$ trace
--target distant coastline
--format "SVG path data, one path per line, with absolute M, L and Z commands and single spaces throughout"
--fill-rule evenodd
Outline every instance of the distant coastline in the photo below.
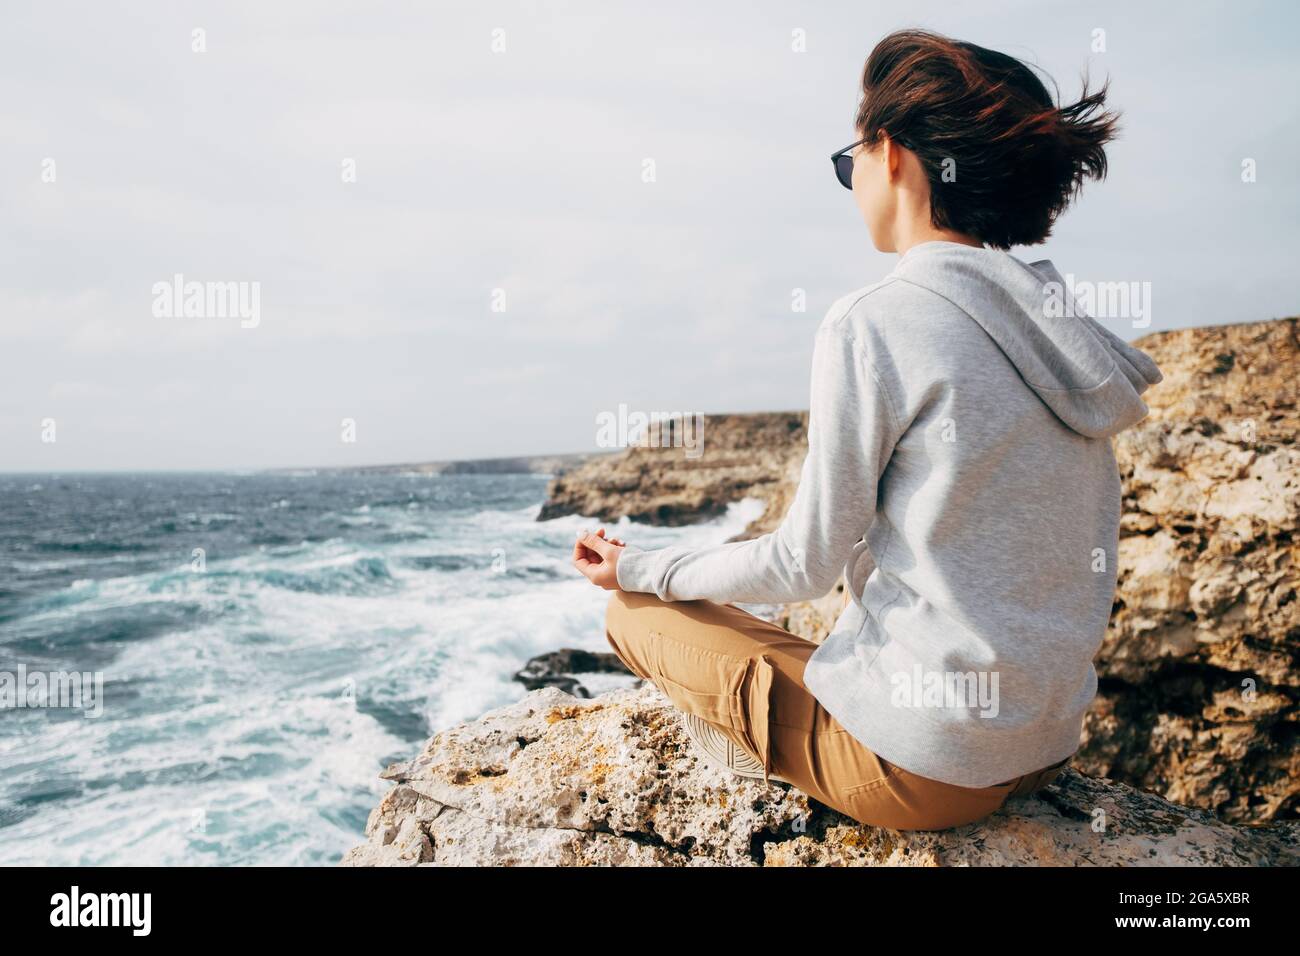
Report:
M 355 473 L 378 474 L 464 475 L 483 474 L 557 474 L 618 452 L 591 452 L 562 454 L 500 457 L 491 458 L 371 465 L 357 465 L 314 467 L 297 467 L 266 469 L 264 474 L 330 474 Z

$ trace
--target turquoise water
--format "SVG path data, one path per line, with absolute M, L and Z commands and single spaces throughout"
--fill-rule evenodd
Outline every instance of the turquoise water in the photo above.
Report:
M 102 678 L 102 716 L 71 708 L 0 708 L 0 864 L 331 864 L 360 839 L 367 815 L 387 786 L 375 776 L 388 763 L 411 756 L 432 731 L 517 699 L 524 690 L 509 677 L 530 656 L 563 646 L 605 649 L 601 620 L 605 598 L 568 567 L 572 538 L 591 522 L 577 517 L 536 522 L 546 484 L 540 475 L 144 475 L 0 476 L 0 673 L 78 671 Z M 683 530 L 621 525 L 619 535 L 641 546 L 721 541 L 742 528 L 752 509 L 740 506 L 719 522 Z

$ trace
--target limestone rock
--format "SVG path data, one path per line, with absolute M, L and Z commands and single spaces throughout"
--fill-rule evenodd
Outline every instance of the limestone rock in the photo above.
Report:
M 435 736 L 418 757 L 385 773 L 397 783 L 370 817 L 366 843 L 347 852 L 343 865 L 650 865 L 802 865 L 903 866 L 962 865 L 1295 865 L 1300 862 L 1300 822 L 1252 828 L 1230 825 L 1207 812 L 1179 807 L 1157 796 L 1069 771 L 1039 795 L 1015 800 L 985 821 L 942 833 L 906 833 L 859 825 L 787 786 L 740 779 L 702 762 L 682 729 L 680 716 L 656 688 L 647 685 L 581 701 L 551 687 Z
M 760 532 L 777 523 L 788 508 L 806 449 L 807 412 L 706 415 L 700 456 L 691 458 L 682 447 L 631 447 L 618 455 L 598 458 L 556 477 L 549 486 L 539 521 L 574 513 L 609 522 L 625 516 L 638 521 L 671 526 L 687 524 L 722 514 L 729 504 L 750 496 L 766 502 L 766 511 L 754 524 Z
M 1159 333 L 1138 341 L 1159 363 L 1166 379 L 1147 393 L 1151 416 L 1114 440 L 1124 493 L 1117 593 L 1111 623 L 1097 659 L 1100 692 L 1088 716 L 1077 766 L 1161 792 L 1169 799 L 1215 810 L 1228 820 L 1245 821 L 1296 818 L 1300 795 L 1300 751 L 1297 747 L 1300 693 L 1300 604 L 1296 599 L 1300 545 L 1294 540 L 1300 515 L 1300 448 L 1297 444 L 1300 349 L 1296 318 L 1279 321 Z

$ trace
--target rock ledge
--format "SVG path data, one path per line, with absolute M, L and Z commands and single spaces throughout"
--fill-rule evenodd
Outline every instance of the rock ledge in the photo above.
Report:
M 645 685 L 581 701 L 552 687 L 531 693 L 520 701 L 435 735 L 416 759 L 391 767 L 382 775 L 396 784 L 372 813 L 366 829 L 367 842 L 346 853 L 343 866 L 432 865 L 843 865 L 866 866 L 985 865 L 1300 865 L 1300 823 L 1247 827 L 1228 824 L 1205 811 L 1181 807 L 1153 794 L 1070 771 L 1040 794 L 1014 801 L 986 821 L 943 833 L 906 833 L 859 825 L 789 787 L 738 779 L 699 761 L 674 709 L 653 686 Z

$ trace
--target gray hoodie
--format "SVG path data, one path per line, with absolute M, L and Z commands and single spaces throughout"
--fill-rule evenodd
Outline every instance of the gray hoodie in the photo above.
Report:
M 1147 414 L 1140 394 L 1162 377 L 1151 359 L 1073 308 L 1065 282 L 1048 261 L 1026 264 L 1003 252 L 931 241 L 909 249 L 887 279 L 837 301 L 819 327 L 814 345 L 808 451 L 795 499 L 778 530 L 753 540 L 703 549 L 626 550 L 618 564 L 619 587 L 671 600 L 776 603 L 820 597 L 845 571 L 853 600 L 807 665 L 804 684 L 847 730 L 880 757 L 914 773 L 963 787 L 987 787 L 1054 764 L 1076 751 L 1083 715 L 1097 688 L 1092 662 L 1109 619 L 1116 577 L 1120 487 L 1109 438 Z

